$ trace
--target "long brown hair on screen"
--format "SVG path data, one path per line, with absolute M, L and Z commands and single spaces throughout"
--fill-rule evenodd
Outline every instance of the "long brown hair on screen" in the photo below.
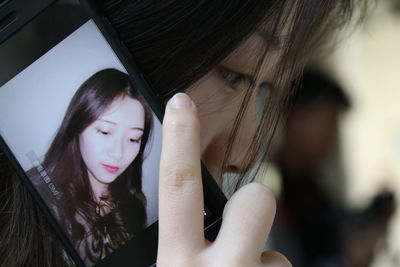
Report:
M 331 34 L 350 21 L 356 8 L 360 6 L 362 11 L 366 4 L 365 0 L 245 0 L 238 1 L 226 0 L 183 1 L 173 0 L 164 1 L 149 0 L 104 0 L 99 3 L 118 33 L 120 38 L 132 53 L 141 70 L 150 84 L 165 100 L 178 91 L 183 91 L 213 69 L 251 34 L 256 31 L 269 31 L 265 37 L 266 45 L 259 57 L 260 64 L 254 71 L 255 79 L 263 63 L 268 61 L 274 36 L 285 35 L 281 48 L 282 52 L 273 81 L 273 90 L 264 101 L 257 133 L 254 137 L 253 144 L 243 165 L 250 166 L 256 158 L 260 159 L 264 158 L 278 120 L 285 108 L 293 81 L 300 74 L 309 52 L 313 51 L 325 41 L 326 34 Z M 11 213 L 2 212 L 0 236 L 6 242 L 0 242 L 0 257 L 6 253 L 6 266 L 59 266 L 63 253 L 57 251 L 61 244 L 54 238 L 45 238 L 43 230 L 50 231 L 46 222 L 38 217 L 40 213 L 28 197 L 18 198 L 22 194 L 26 194 L 26 190 L 18 183 L 18 178 L 3 181 L 7 187 L 1 187 L 2 192 L 7 188 L 13 188 L 13 194 L 4 198 L 7 208 Z M 225 163 L 228 161 L 242 117 L 245 113 L 249 99 L 257 92 L 250 85 L 238 114 L 226 152 Z M 28 223 L 24 220 L 25 214 L 17 211 L 32 208 L 34 212 Z M 58 247 L 51 250 L 42 249 L 50 243 Z M 233 187 L 238 187 L 245 180 L 243 175 Z M 43 229 L 38 233 L 32 233 L 32 229 Z M 22 237 L 26 237 L 27 242 L 21 242 Z M 32 253 L 21 253 L 21 251 L 31 251 Z
M 97 72 L 87 79 L 79 88 L 70 102 L 63 120 L 47 153 L 42 164 L 62 194 L 62 198 L 56 204 L 59 219 L 76 247 L 84 246 L 85 251 L 83 256 L 94 262 L 100 259 L 124 243 L 145 227 L 146 219 L 146 198 L 142 191 L 142 166 L 145 148 L 151 131 L 152 123 L 152 115 L 145 102 L 131 84 L 127 74 L 115 69 L 104 69 Z M 118 176 L 108 187 L 109 193 L 108 199 L 102 199 L 105 203 L 109 202 L 112 207 L 110 212 L 104 215 L 99 213 L 99 205 L 95 200 L 94 194 L 89 181 L 87 167 L 83 161 L 79 147 L 79 135 L 105 111 L 115 99 L 120 97 L 128 97 L 138 100 L 142 105 L 145 111 L 144 130 L 139 151 L 136 157 L 123 173 Z M 88 234 L 86 228 L 91 229 Z
M 42 165 L 56 187 L 62 193 L 60 198 L 48 196 L 44 198 L 53 209 L 61 225 L 68 234 L 74 246 L 88 262 L 94 262 L 101 259 L 133 237 L 145 227 L 146 221 L 146 198 L 142 190 L 142 166 L 146 144 L 151 132 L 152 122 L 151 112 L 136 90 L 132 86 L 126 73 L 113 69 L 104 69 L 97 72 L 87 79 L 79 88 L 71 100 L 61 124 L 46 154 Z M 126 169 L 108 187 L 109 195 L 101 197 L 101 204 L 110 207 L 110 211 L 105 214 L 100 213 L 101 207 L 94 195 L 88 176 L 88 170 L 83 160 L 79 145 L 79 135 L 103 113 L 116 98 L 128 97 L 138 100 L 145 110 L 144 129 L 138 154 Z M 49 191 L 43 182 L 38 185 L 42 193 Z M 28 175 L 39 174 L 35 167 L 28 171 Z

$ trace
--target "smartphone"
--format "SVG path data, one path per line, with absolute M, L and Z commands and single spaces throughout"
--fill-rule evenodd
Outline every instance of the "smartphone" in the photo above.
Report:
M 93 0 L 38 0 L 32 1 L 2 0 L 0 7 L 0 147 L 64 245 L 66 251 L 77 266 L 155 266 L 157 251 L 158 227 L 158 174 L 161 146 L 161 127 L 164 105 L 134 62 L 133 57 L 120 40 L 105 15 Z M 226 199 L 214 180 L 203 166 L 205 236 L 212 241 L 218 232 Z M 130 102 L 124 98 L 98 103 L 102 96 L 112 90 L 94 91 L 100 80 L 107 84 L 117 84 L 108 80 L 109 73 L 128 80 L 138 96 Z M 110 149 L 125 160 L 121 166 L 103 159 Z M 126 112 L 133 110 L 133 102 L 137 103 L 139 127 L 130 127 L 136 123 L 131 117 L 126 123 Z M 115 150 L 137 146 L 124 156 Z M 122 146 L 115 139 L 129 142 Z M 93 109 L 98 104 L 99 110 Z

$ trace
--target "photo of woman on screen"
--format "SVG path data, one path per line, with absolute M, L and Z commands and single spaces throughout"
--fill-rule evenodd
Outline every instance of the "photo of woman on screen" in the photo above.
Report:
M 146 144 L 151 132 L 152 122 L 152 114 L 142 99 L 131 85 L 126 74 L 114 69 L 104 69 L 94 74 L 83 83 L 72 98 L 60 127 L 41 164 L 48 181 L 36 166 L 27 172 L 33 183 L 40 191 L 43 198 L 53 209 L 61 225 L 69 235 L 71 241 L 86 263 L 93 263 L 101 259 L 133 237 L 146 227 L 146 198 L 142 190 L 142 166 Z M 56 198 L 54 192 L 60 193 Z

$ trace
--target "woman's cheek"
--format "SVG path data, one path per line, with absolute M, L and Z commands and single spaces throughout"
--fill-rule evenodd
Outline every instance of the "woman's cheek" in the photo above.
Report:
M 200 80 L 193 85 L 187 92 L 188 94 L 194 102 L 196 106 L 200 122 L 201 130 L 201 149 L 202 153 L 203 153 L 212 140 L 218 133 L 221 127 L 223 127 L 222 123 L 219 118 L 221 114 L 224 104 L 224 99 L 221 95 L 221 90 L 218 90 L 219 87 L 223 85 L 216 79 L 215 75 L 209 74 Z
M 187 92 L 196 105 L 200 122 L 201 130 L 201 152 L 202 160 L 210 172 L 220 185 L 222 173 L 222 165 L 231 130 L 237 114 L 241 102 L 241 98 L 234 89 L 227 88 L 226 83 L 222 81 L 217 74 L 212 72 L 204 77 L 192 86 Z
M 140 143 L 131 143 L 127 145 L 129 149 L 128 150 L 126 154 L 127 156 L 124 160 L 124 168 L 126 169 L 136 158 L 138 154 L 140 147 Z
M 222 163 L 224 158 L 225 152 L 226 144 L 223 140 L 223 139 L 216 138 L 206 146 L 202 152 L 201 158 L 208 170 L 220 186 L 221 186 L 222 179 L 221 181 L 222 174 Z
M 230 135 L 230 131 L 232 127 L 232 121 L 234 121 L 234 117 L 232 115 L 232 111 L 228 106 L 216 112 L 211 113 L 206 110 L 202 110 L 205 106 L 199 106 L 199 117 L 201 128 L 201 157 L 203 162 L 218 184 L 221 184 L 222 169 L 222 165 L 225 155 L 225 153 Z

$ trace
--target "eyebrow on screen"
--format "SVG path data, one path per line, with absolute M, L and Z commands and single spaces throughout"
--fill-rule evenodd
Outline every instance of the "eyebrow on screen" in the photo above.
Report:
M 102 119 L 98 119 L 98 121 L 100 121 L 108 123 L 115 125 L 116 125 L 118 124 L 112 121 Z M 144 129 L 140 127 L 131 127 L 130 129 L 142 131 L 144 131 Z
M 144 131 L 144 129 L 139 127 L 131 127 L 133 128 L 129 128 L 135 130 Z

